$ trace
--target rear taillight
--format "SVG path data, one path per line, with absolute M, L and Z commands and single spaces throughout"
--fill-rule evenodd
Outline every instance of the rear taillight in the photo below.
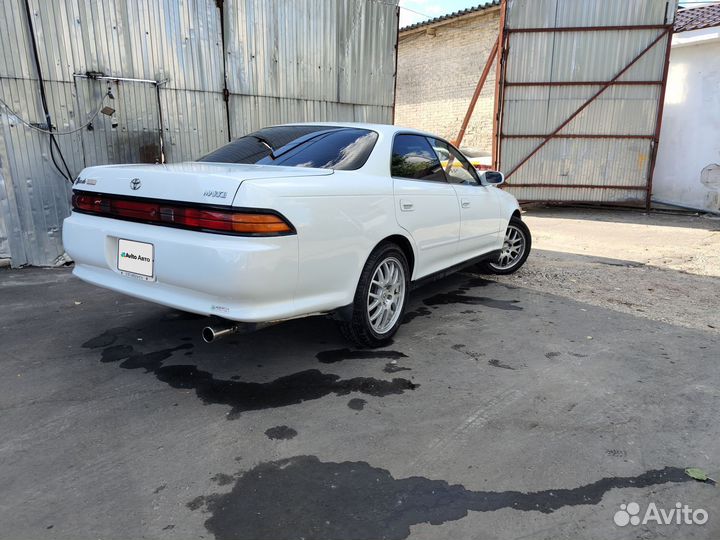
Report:
M 268 211 L 237 211 L 204 207 L 188 206 L 178 204 L 117 197 L 86 192 L 74 192 L 72 199 L 73 209 L 82 213 L 89 213 L 117 219 L 177 227 L 194 230 L 230 234 L 260 236 L 269 236 L 290 234 L 294 232 L 293 227 L 281 216 Z

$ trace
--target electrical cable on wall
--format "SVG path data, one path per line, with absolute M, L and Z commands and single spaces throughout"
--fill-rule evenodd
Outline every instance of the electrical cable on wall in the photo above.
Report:
M 38 77 L 41 102 L 46 120 L 46 124 L 50 132 L 49 137 L 50 155 L 52 162 L 59 174 L 69 182 L 73 184 L 73 176 L 69 168 L 54 134 L 52 132 L 52 123 L 46 95 L 35 35 L 34 27 L 32 21 L 32 16 L 28 0 L 25 0 L 24 4 L 29 30 L 29 34 L 32 47 L 33 55 Z M 65 171 L 62 170 L 56 159 L 54 149 L 56 148 Z
M 105 99 L 109 97 L 113 99 L 112 91 L 109 88 L 103 97 L 99 106 L 92 115 L 88 121 L 81 126 L 67 131 L 58 131 L 50 129 L 43 129 L 25 120 L 4 101 L 0 97 L 0 105 L 3 105 L 5 109 L 21 123 L 29 128 L 44 134 L 63 135 L 69 135 L 80 131 L 88 127 L 103 110 L 104 108 Z

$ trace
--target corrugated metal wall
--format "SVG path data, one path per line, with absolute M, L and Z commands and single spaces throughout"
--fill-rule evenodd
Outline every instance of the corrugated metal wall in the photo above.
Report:
M 507 189 L 521 201 L 583 202 L 645 206 L 649 191 L 653 160 L 658 134 L 656 130 L 664 85 L 665 62 L 677 1 L 669 0 L 508 0 L 504 33 L 504 62 L 501 77 L 499 168 L 507 175 Z M 658 41 L 596 98 L 591 98 L 658 38 Z M 586 107 L 557 133 L 553 133 L 587 103 Z
M 236 137 L 269 124 L 296 121 L 352 120 L 391 123 L 394 98 L 395 51 L 397 23 L 397 0 L 183 0 L 132 1 L 128 0 L 28 0 L 53 125 L 61 132 L 81 127 L 100 106 L 109 87 L 114 97 L 103 102 L 116 110 L 112 117 L 100 115 L 92 122 L 92 129 L 57 137 L 70 170 L 76 175 L 85 165 L 126 162 L 152 162 L 163 157 L 168 162 L 194 159 Z M 70 188 L 51 163 L 48 136 L 25 127 L 0 104 L 0 258 L 11 256 L 13 265 L 50 265 L 63 255 L 59 228 L 69 211 Z M 24 0 L 0 1 L 0 96 L 23 120 L 42 124 L 44 119 Z M 134 81 L 86 78 L 88 71 L 108 77 L 139 79 Z

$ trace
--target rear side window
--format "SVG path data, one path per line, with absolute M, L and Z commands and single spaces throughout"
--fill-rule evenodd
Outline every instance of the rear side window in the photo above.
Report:
M 434 151 L 425 137 L 417 135 L 399 134 L 394 138 L 391 160 L 391 173 L 392 177 L 439 181 L 446 181 L 441 164 Z
M 378 138 L 377 133 L 365 129 L 328 126 L 277 126 L 258 131 L 231 142 L 199 160 L 206 162 L 239 163 L 320 168 L 330 168 L 340 170 L 354 170 L 363 166 L 371 153 Z

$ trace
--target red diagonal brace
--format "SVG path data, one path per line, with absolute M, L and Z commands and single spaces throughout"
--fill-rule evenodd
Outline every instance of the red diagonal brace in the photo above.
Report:
M 662 32 L 644 49 L 628 64 L 609 81 L 606 82 L 601 89 L 592 96 L 558 127 L 554 132 L 549 135 L 527 156 L 509 172 L 505 176 L 506 180 L 511 176 L 546 144 L 576 117 L 601 94 L 626 72 L 646 53 L 665 36 L 669 36 L 672 29 L 671 25 L 666 30 Z

